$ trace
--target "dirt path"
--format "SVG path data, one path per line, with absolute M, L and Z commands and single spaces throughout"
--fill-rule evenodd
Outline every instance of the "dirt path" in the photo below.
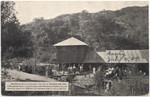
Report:
M 33 80 L 38 81 L 51 82 L 56 82 L 57 80 L 50 78 L 48 78 L 46 77 L 33 74 L 31 74 L 20 71 L 8 69 L 7 70 L 10 76 L 11 75 L 14 79 L 27 80 Z

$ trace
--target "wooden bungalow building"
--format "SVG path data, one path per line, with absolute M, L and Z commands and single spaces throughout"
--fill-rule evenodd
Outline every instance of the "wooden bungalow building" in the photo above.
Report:
M 79 63 L 77 64 L 82 63 L 83 63 L 85 59 L 87 51 L 88 51 L 89 47 L 87 44 L 73 37 L 71 38 L 70 38 L 66 40 L 61 42 L 54 45 L 56 48 L 56 58 L 58 59 L 56 59 L 58 63 L 66 64 L 67 63 L 76 63 L 74 64 Z
M 57 43 L 58 44 L 53 45 L 56 49 L 56 63 L 59 64 L 61 70 L 64 66 L 67 67 L 75 65 L 77 69 L 78 68 L 79 68 L 80 65 L 85 65 L 83 64 L 86 57 L 87 51 L 88 53 L 90 49 L 88 45 L 85 43 L 73 37 L 71 38 L 70 38 L 61 42 Z
M 97 71 L 99 68 L 100 67 L 106 65 L 111 67 L 112 66 L 121 64 L 120 65 L 122 66 L 128 64 L 147 64 L 149 63 L 148 56 L 148 50 L 107 50 L 104 52 L 97 52 L 93 50 L 91 50 L 89 46 L 85 43 L 73 37 L 58 43 L 54 45 L 53 45 L 56 49 L 56 63 L 60 65 L 62 68 L 63 66 L 67 67 L 75 65 L 76 67 L 77 68 L 82 65 L 84 69 L 84 71 L 90 71 L 90 69 L 95 68 L 96 68 Z M 140 67 L 146 67 L 146 69 L 148 65 L 144 65 Z

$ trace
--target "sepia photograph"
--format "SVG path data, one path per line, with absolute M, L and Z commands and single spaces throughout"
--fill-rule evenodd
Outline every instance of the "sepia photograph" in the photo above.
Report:
M 4 96 L 148 96 L 149 94 L 149 1 L 123 1 L 116 1 L 1 1 L 1 95 Z

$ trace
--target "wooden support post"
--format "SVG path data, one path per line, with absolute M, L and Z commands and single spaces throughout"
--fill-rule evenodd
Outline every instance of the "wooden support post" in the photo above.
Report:
M 48 76 L 48 74 L 49 68 L 50 67 L 46 66 L 46 69 L 45 74 L 47 78 Z

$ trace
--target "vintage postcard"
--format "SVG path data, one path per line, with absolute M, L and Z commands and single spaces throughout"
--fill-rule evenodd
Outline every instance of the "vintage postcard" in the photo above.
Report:
M 149 1 L 1 1 L 1 91 L 2 96 L 144 96 L 149 95 L 149 21 L 148 17 L 149 11 Z

